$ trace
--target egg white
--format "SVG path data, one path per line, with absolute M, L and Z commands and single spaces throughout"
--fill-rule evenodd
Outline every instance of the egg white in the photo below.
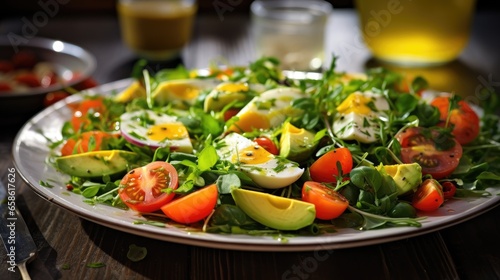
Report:
M 258 96 L 254 97 L 247 105 L 240 110 L 236 116 L 239 120 L 234 123 L 228 130 L 239 132 L 248 132 L 252 130 L 267 129 L 276 127 L 280 125 L 289 117 L 295 117 L 303 114 L 302 110 L 292 107 L 292 101 L 305 97 L 305 94 L 300 89 L 285 87 L 273 89 L 264 92 Z M 251 122 L 252 118 L 258 118 L 266 121 L 266 125 L 262 126 L 261 121 Z M 251 124 L 251 128 L 246 125 L 242 125 L 244 121 L 244 123 Z
M 259 145 L 257 143 L 237 133 L 230 133 L 219 142 L 217 153 L 222 160 L 227 160 L 239 165 L 242 171 L 254 181 L 255 183 L 263 188 L 274 189 L 285 187 L 296 181 L 302 176 L 304 169 L 299 167 L 297 163 L 269 154 L 269 160 L 265 162 L 256 164 L 251 164 L 239 163 L 236 158 L 240 151 L 247 149 L 249 147 L 255 147 Z M 277 171 L 277 166 L 280 169 Z
M 148 146 L 154 148 L 169 146 L 172 151 L 176 151 L 188 153 L 192 153 L 193 149 L 191 141 L 188 134 L 186 137 L 175 139 L 163 139 L 159 141 L 152 139 L 148 136 L 148 132 L 154 125 L 167 124 L 178 124 L 183 126 L 177 119 L 177 117 L 164 114 L 148 110 L 138 110 L 140 111 L 129 112 L 120 116 L 120 126 L 122 134 L 126 140 L 136 145 L 143 146 Z M 144 118 L 150 120 L 150 123 L 143 122 Z
M 384 111 L 390 110 L 389 104 L 385 98 L 380 94 L 376 94 L 370 91 L 362 92 L 357 91 L 351 94 L 359 95 L 363 98 L 369 99 L 376 111 L 371 110 L 367 113 L 362 113 L 354 111 L 346 114 L 338 113 L 334 116 L 333 129 L 334 134 L 341 139 L 346 140 L 356 140 L 362 143 L 373 143 L 378 141 L 378 135 L 380 127 L 379 128 L 378 120 L 386 115 Z M 361 104 L 358 106 L 363 106 L 367 104 Z

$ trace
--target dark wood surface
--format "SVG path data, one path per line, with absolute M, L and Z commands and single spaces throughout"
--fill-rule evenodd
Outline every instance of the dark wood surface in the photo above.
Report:
M 17 176 L 17 204 L 29 227 L 39 250 L 38 257 L 27 266 L 34 279 L 500 279 L 500 206 L 477 217 L 442 230 L 419 236 L 376 245 L 345 249 L 298 252 L 259 252 L 215 249 L 178 244 L 141 237 L 122 232 L 87 221 L 39 197 Z M 482 12 L 476 16 L 470 44 L 459 60 L 448 65 L 429 69 L 405 69 L 406 72 L 428 75 L 433 86 L 448 86 L 462 94 L 473 94 L 475 89 L 490 80 L 489 85 L 499 90 L 500 72 L 500 40 L 497 35 L 500 24 L 500 12 Z M 94 77 L 101 84 L 128 77 L 135 57 L 121 42 L 117 20 L 111 16 L 82 15 L 81 17 L 55 17 L 38 32 L 38 36 L 60 39 L 80 45 L 94 53 L 99 62 Z M 198 18 L 193 40 L 183 53 L 183 63 L 188 67 L 205 67 L 216 58 L 223 58 L 231 64 L 245 64 L 253 59 L 254 52 L 247 18 L 227 13 L 222 21 L 218 16 L 206 16 Z M 338 70 L 361 71 L 368 66 L 376 65 L 365 48 L 357 42 L 356 15 L 352 10 L 336 10 L 329 25 L 327 52 L 341 56 Z M 13 168 L 11 147 L 19 126 L 2 127 L 0 134 L 0 179 L 6 183 L 9 168 Z M 147 257 L 138 263 L 131 262 L 126 256 L 130 244 L 146 247 L 148 251 Z M 0 33 L 20 32 L 23 23 L 18 17 L 0 21 Z M 0 279 L 20 279 L 20 274 L 7 272 L 7 257 L 4 250 L 0 250 Z M 88 264 L 98 262 L 106 265 L 100 268 L 88 268 Z

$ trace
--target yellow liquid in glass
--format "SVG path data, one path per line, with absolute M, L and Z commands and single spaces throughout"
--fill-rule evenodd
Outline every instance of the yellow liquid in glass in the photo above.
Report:
M 453 60 L 459 55 L 466 45 L 469 38 L 470 25 L 475 4 L 475 0 L 407 0 L 403 1 L 391 0 L 357 0 L 356 3 L 360 18 L 361 30 L 364 40 L 376 58 L 386 61 L 401 64 L 415 65 L 438 64 Z
M 190 38 L 195 14 L 197 9 L 196 5 L 184 5 L 170 1 L 144 1 L 118 2 L 117 8 L 124 40 L 131 49 L 150 58 L 157 58 L 159 59 L 171 56 L 177 53 L 186 45 Z

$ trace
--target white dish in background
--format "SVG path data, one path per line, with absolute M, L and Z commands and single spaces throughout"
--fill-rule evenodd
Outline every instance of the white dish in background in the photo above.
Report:
M 47 87 L 35 87 L 23 92 L 7 91 L 0 91 L 0 118 L 15 122 L 19 119 L 26 119 L 43 109 L 43 101 L 47 93 L 62 90 L 65 88 L 74 86 L 88 78 L 93 74 L 96 66 L 96 61 L 93 55 L 86 50 L 76 45 L 58 40 L 37 37 L 29 39 L 27 42 L 14 47 L 7 37 L 0 37 L 0 60 L 10 60 L 14 54 L 22 51 L 26 51 L 34 54 L 39 62 L 46 62 L 52 65 L 58 77 L 71 77 L 64 83 L 61 82 Z
M 67 192 L 65 184 L 69 177 L 57 171 L 45 162 L 50 151 L 46 137 L 53 140 L 61 139 L 60 131 L 63 123 L 71 117 L 71 110 L 67 105 L 81 100 L 82 96 L 78 94 L 65 99 L 40 112 L 24 125 L 16 137 L 13 147 L 14 162 L 17 170 L 21 176 L 35 192 L 45 199 L 83 218 L 108 227 L 133 234 L 156 239 L 184 244 L 222 249 L 261 251 L 298 251 L 345 248 L 377 244 L 408 238 L 439 230 L 465 221 L 489 210 L 498 205 L 500 198 L 497 194 L 499 189 L 490 188 L 491 196 L 467 200 L 465 199 L 447 201 L 442 208 L 428 216 L 422 223 L 422 228 L 402 227 L 363 231 L 351 229 L 341 229 L 334 233 L 316 236 L 307 236 L 287 237 L 285 242 L 269 236 L 229 235 L 185 231 L 173 226 L 162 228 L 149 225 L 140 225 L 132 223 L 140 218 L 132 210 L 126 211 L 104 205 L 90 205 L 84 202 L 82 196 Z M 92 93 L 106 94 L 123 89 L 131 83 L 132 79 L 126 79 L 101 86 L 90 91 Z M 40 181 L 48 182 L 55 187 L 49 188 L 40 186 Z

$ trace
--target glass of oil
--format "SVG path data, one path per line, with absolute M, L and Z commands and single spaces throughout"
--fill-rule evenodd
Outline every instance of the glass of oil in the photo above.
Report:
M 185 45 L 189 42 L 191 35 L 195 16 L 197 9 L 196 0 L 117 0 L 117 10 L 123 39 L 126 44 L 141 57 L 154 61 L 162 61 L 172 59 L 178 56 Z
M 355 0 L 355 4 L 358 11 L 360 22 L 360 29 L 366 44 L 372 52 L 374 57 L 385 62 L 409 66 L 423 66 L 444 64 L 457 58 L 466 46 L 469 39 L 471 22 L 475 8 L 475 0 L 414 0 Z

